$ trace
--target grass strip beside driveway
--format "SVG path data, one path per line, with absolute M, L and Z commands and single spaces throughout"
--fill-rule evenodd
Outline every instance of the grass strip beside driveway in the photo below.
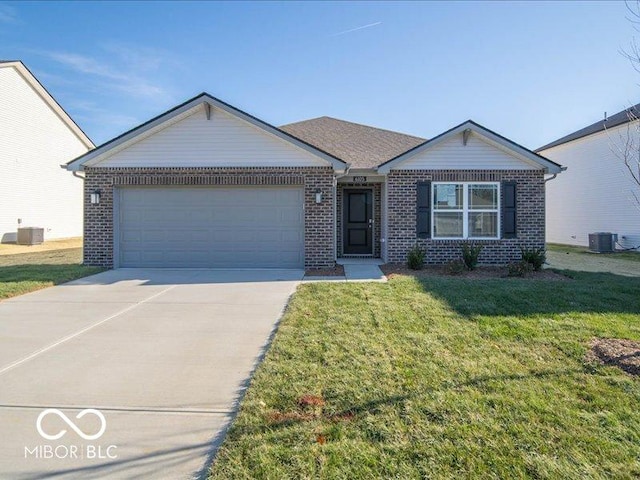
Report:
M 97 267 L 86 267 L 81 265 L 82 249 L 72 249 L 0 256 L 0 300 L 23 294 L 97 273 L 105 269 Z
M 569 254 L 577 254 L 589 256 L 593 258 L 599 257 L 617 260 L 625 260 L 629 261 L 640 262 L 640 252 L 631 250 L 625 251 L 618 251 L 611 253 L 596 253 L 592 252 L 586 247 L 574 246 L 555 244 L 547 244 L 547 250 L 554 252 Z
M 640 279 L 605 274 L 575 273 L 572 281 L 542 281 L 518 279 L 467 280 L 463 279 L 396 277 L 387 284 L 368 283 L 356 284 L 331 283 L 302 285 L 292 300 L 264 362 L 258 368 L 235 420 L 212 468 L 211 478 L 350 478 L 637 478 L 640 474 L 640 380 L 612 367 L 588 363 L 584 357 L 592 337 L 640 339 Z

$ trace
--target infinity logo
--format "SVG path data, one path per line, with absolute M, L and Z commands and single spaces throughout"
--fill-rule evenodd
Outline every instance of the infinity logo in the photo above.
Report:
M 77 435 L 86 440 L 95 440 L 102 436 L 106 429 L 106 420 L 102 413 L 95 409 L 85 409 L 79 412 L 75 418 L 79 419 L 88 414 L 94 414 L 101 420 L 101 427 L 97 433 L 92 435 L 87 435 L 76 426 L 64 413 L 57 409 L 50 408 L 41 412 L 37 419 L 36 426 L 39 434 L 44 438 L 50 440 L 57 440 L 66 434 L 67 430 L 64 429 L 54 435 L 50 435 L 44 432 L 42 428 L 42 421 L 48 414 L 54 414 L 61 418 Z

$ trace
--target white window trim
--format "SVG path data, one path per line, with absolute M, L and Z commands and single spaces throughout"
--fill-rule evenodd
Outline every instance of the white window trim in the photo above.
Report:
M 467 182 L 444 181 L 440 182 L 432 182 L 432 187 L 430 203 L 431 205 L 431 239 L 436 241 L 441 240 L 475 240 L 479 241 L 486 240 L 500 240 L 501 228 L 501 187 L 500 182 L 491 182 L 475 181 Z M 435 212 L 440 212 L 463 213 L 463 237 L 437 237 L 434 235 L 435 229 Z M 497 186 L 497 209 L 469 209 L 468 198 L 469 185 L 493 185 Z M 497 236 L 493 237 L 469 237 L 469 228 L 468 223 L 469 213 L 483 213 L 497 213 Z M 439 210 L 435 208 L 435 185 L 463 185 L 463 198 L 462 209 L 441 209 Z

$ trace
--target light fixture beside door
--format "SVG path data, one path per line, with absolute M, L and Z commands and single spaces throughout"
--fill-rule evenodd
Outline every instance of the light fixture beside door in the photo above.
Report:
M 93 204 L 99 204 L 100 202 L 101 192 L 99 189 L 95 189 L 90 195 L 90 203 Z

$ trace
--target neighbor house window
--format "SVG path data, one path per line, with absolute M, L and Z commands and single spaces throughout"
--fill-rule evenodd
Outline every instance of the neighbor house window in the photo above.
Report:
M 432 219 L 432 238 L 463 239 L 493 239 L 498 238 L 499 226 L 499 183 L 459 182 L 461 183 L 433 183 Z

